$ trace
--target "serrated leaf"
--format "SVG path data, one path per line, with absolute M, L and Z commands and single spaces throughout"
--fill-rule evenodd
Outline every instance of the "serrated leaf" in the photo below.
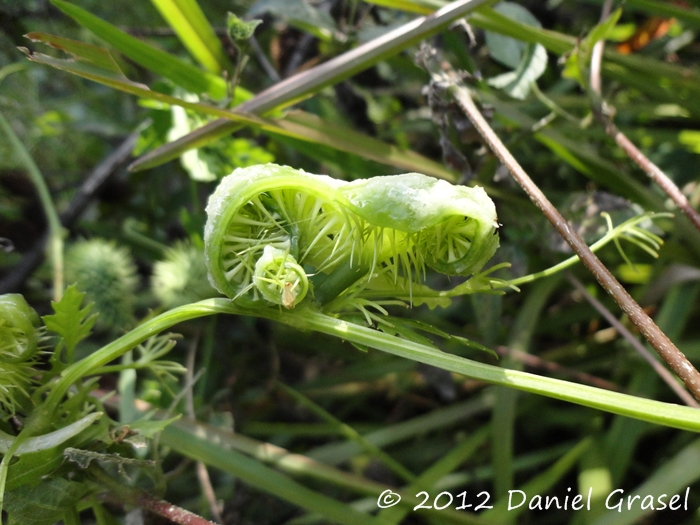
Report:
M 80 306 L 86 293 L 78 292 L 76 285 L 70 285 L 59 302 L 51 302 L 55 314 L 42 317 L 47 329 L 61 336 L 63 345 L 65 346 L 69 362 L 71 362 L 74 350 L 79 342 L 89 336 L 98 315 L 88 315 L 93 306 L 91 304 L 81 309 Z
M 87 484 L 70 481 L 60 478 L 53 478 L 44 481 L 34 488 L 25 485 L 14 490 L 6 492 L 4 508 L 8 515 L 8 525 L 51 525 L 61 520 L 64 514 L 77 504 L 79 500 L 89 492 Z

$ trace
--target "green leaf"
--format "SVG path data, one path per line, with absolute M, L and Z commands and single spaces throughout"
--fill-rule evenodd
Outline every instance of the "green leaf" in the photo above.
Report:
M 150 0 L 173 29 L 182 43 L 199 63 L 211 73 L 217 74 L 226 69 L 229 64 L 227 56 L 219 39 L 203 13 L 196 0 Z
M 300 139 L 313 144 L 322 144 L 387 165 L 452 181 L 456 178 L 454 173 L 441 164 L 410 150 L 404 150 L 394 145 L 376 139 L 341 125 L 329 122 L 309 113 L 298 111 L 288 112 L 284 119 L 273 120 L 281 129 L 286 131 L 285 135 Z M 280 135 L 279 131 L 271 129 L 265 133 L 272 135 Z
M 262 23 L 262 20 L 257 19 L 247 22 L 237 16 L 233 13 L 229 12 L 227 18 L 227 27 L 228 35 L 234 43 L 239 44 L 247 41 L 252 37 L 257 26 Z
M 78 343 L 89 336 L 98 315 L 88 315 L 93 305 L 91 304 L 81 309 L 80 306 L 86 293 L 78 292 L 76 285 L 70 285 L 59 302 L 51 302 L 55 314 L 42 317 L 47 329 L 58 334 L 62 338 L 62 342 L 66 349 L 68 362 L 71 362 L 74 351 Z
M 79 500 L 89 492 L 87 484 L 70 481 L 60 478 L 53 478 L 44 481 L 36 487 L 23 486 L 5 493 L 5 509 L 8 515 L 8 525 L 50 525 L 62 519 L 64 513 L 76 505 Z
M 166 104 L 180 106 L 207 115 L 245 123 L 256 126 L 262 126 L 265 121 L 240 113 L 236 113 L 210 105 L 186 101 L 157 91 L 150 90 L 147 86 L 131 81 L 124 76 L 108 50 L 80 42 L 40 32 L 34 32 L 26 35 L 30 40 L 46 43 L 52 47 L 66 52 L 72 55 L 72 59 L 60 59 L 38 53 L 31 52 L 25 48 L 20 48 L 26 55 L 29 60 L 56 68 L 134 95 Z M 236 90 L 237 97 L 245 98 L 249 94 L 240 88 Z
M 605 20 L 594 27 L 585 38 L 579 43 L 574 52 L 569 55 L 566 61 L 563 76 L 577 80 L 582 85 L 586 85 L 588 76 L 588 69 L 591 59 L 593 48 L 598 41 L 603 40 L 611 33 L 620 17 L 622 10 L 618 8 Z
M 174 425 L 165 429 L 160 440 L 163 444 L 191 458 L 205 463 L 239 478 L 248 485 L 267 492 L 307 510 L 319 513 L 335 523 L 346 525 L 377 525 L 381 523 L 377 518 L 364 514 L 345 504 L 304 486 L 285 475 L 257 461 L 207 438 L 204 432 L 195 435 Z
M 622 9 L 618 8 L 605 20 L 594 27 L 585 39 L 588 46 L 594 46 L 598 41 L 606 39 L 610 34 L 614 28 L 622 13 Z
M 531 83 L 535 82 L 546 70 L 547 62 L 547 54 L 545 48 L 538 44 L 531 44 L 527 48 L 518 67 L 515 71 L 510 72 L 499 75 L 488 80 L 488 84 L 495 87 L 503 90 L 512 97 L 518 99 L 525 99 L 529 93 Z
M 248 17 L 258 17 L 268 12 L 281 17 L 287 20 L 289 24 L 312 34 L 318 38 L 327 41 L 332 40 L 332 36 L 335 31 L 335 24 L 333 19 L 329 14 L 314 7 L 306 0 L 258 0 L 250 9 L 247 14 Z
M 167 78 L 187 91 L 199 94 L 206 93 L 214 99 L 219 100 L 225 98 L 227 90 L 225 81 L 221 78 L 201 70 L 163 51 L 149 45 L 106 22 L 77 6 L 61 0 L 51 0 L 54 5 L 81 25 L 88 29 L 101 39 L 107 42 L 127 57 L 145 68 Z
M 258 94 L 252 99 L 238 107 L 237 111 L 257 114 L 264 114 L 275 108 L 285 107 L 304 99 L 320 91 L 327 86 L 337 83 L 384 60 L 437 33 L 454 21 L 464 16 L 489 0 L 476 0 L 472 2 L 462 3 L 442 9 L 439 14 L 410 22 L 307 71 L 298 74 Z M 130 167 L 133 172 L 159 165 L 178 156 L 188 149 L 202 146 L 229 134 L 239 128 L 236 124 L 220 119 L 198 129 L 174 143 L 165 145 L 135 161 Z
M 485 40 L 491 57 L 498 62 L 512 69 L 518 68 L 526 51 L 528 45 L 526 42 L 490 31 L 485 31 Z M 501 2 L 492 9 L 501 15 L 517 22 L 538 28 L 542 28 L 540 22 L 525 8 L 517 4 L 510 2 Z
M 155 435 L 163 431 L 170 424 L 180 419 L 181 415 L 178 415 L 172 418 L 160 420 L 142 418 L 129 423 L 128 425 L 130 429 L 138 432 L 138 433 L 146 438 L 151 439 L 155 437 Z
M 28 453 L 51 449 L 60 445 L 81 432 L 102 416 L 102 412 L 94 412 L 69 425 L 57 430 L 43 435 L 31 437 L 24 440 L 14 453 L 17 456 Z M 14 437 L 0 431 L 0 453 L 6 453 L 14 440 Z
M 545 48 L 540 44 L 528 44 L 522 41 L 486 30 L 485 36 L 489 53 L 493 59 L 515 70 L 487 80 L 489 84 L 504 91 L 514 98 L 525 99 L 530 90 L 530 84 L 535 81 L 545 72 L 547 64 L 547 54 Z M 501 2 L 493 9 L 497 12 L 520 23 L 529 25 L 540 29 L 542 24 L 526 9 L 520 5 L 508 2 Z
M 61 449 L 55 448 L 21 455 L 17 460 L 10 465 L 6 485 L 6 490 L 9 491 L 22 486 L 36 486 L 48 475 L 62 464 L 64 460 Z
M 181 99 L 155 91 L 151 91 L 147 86 L 130 81 L 125 77 L 108 51 L 102 48 L 42 33 L 29 33 L 28 37 L 36 41 L 40 41 L 72 54 L 76 60 L 59 59 L 42 54 L 25 51 L 30 60 L 54 67 L 141 97 L 180 107 L 209 116 L 223 117 L 227 124 L 240 125 L 241 123 L 253 126 L 272 135 L 289 137 L 314 144 L 318 143 L 393 166 L 454 181 L 454 174 L 440 164 L 411 151 L 407 151 L 338 125 L 326 122 L 314 115 L 302 112 L 291 113 L 284 119 L 264 119 L 238 110 L 234 112 L 205 104 Z M 144 169 L 163 162 L 163 151 L 169 160 L 178 156 L 193 145 L 192 138 L 199 135 L 203 143 L 196 143 L 197 148 L 211 142 L 212 136 L 221 137 L 229 134 L 228 126 L 220 126 L 218 120 L 202 127 L 144 157 L 139 169 Z M 148 160 L 154 156 L 158 159 L 154 165 Z M 179 147 L 182 141 L 188 142 L 185 148 Z M 219 135 L 219 129 L 224 133 Z

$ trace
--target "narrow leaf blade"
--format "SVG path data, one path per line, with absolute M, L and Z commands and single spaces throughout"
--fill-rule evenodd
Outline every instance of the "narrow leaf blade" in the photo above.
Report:
M 127 57 L 142 66 L 170 80 L 187 91 L 200 94 L 205 93 L 215 99 L 223 99 L 226 95 L 226 86 L 224 80 L 213 75 L 205 73 L 199 69 L 122 31 L 79 7 L 61 0 L 52 0 L 52 3 L 64 13 L 105 41 Z
M 227 68 L 229 62 L 219 39 L 195 0 L 151 0 L 163 17 L 173 29 L 182 43 L 199 63 L 210 72 L 216 74 Z

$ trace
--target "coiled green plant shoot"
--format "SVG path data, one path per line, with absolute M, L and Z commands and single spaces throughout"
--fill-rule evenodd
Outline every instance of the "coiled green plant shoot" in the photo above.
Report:
M 339 298 L 352 295 L 357 301 L 364 290 L 381 289 L 385 298 L 412 300 L 413 289 L 422 285 L 429 268 L 448 275 L 468 276 L 479 272 L 498 248 L 496 207 L 483 189 L 460 186 L 415 173 L 346 182 L 274 164 L 237 169 L 223 180 L 209 201 L 205 238 L 206 261 L 212 285 L 233 300 L 245 296 L 290 308 L 305 301 L 325 308 Z

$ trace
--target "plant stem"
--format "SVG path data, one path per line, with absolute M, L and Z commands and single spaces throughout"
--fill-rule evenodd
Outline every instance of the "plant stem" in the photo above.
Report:
M 326 315 L 310 308 L 301 306 L 289 311 L 250 301 L 233 302 L 227 299 L 210 299 L 177 308 L 153 318 L 89 356 L 67 368 L 42 405 L 35 410 L 37 417 L 50 419 L 52 412 L 60 403 L 72 385 L 105 364 L 119 357 L 148 338 L 181 322 L 208 315 L 223 313 L 261 317 L 284 323 L 297 329 L 316 331 L 402 357 L 434 366 L 480 380 L 550 397 L 662 425 L 700 432 L 700 411 L 687 407 L 645 399 L 560 380 L 503 368 L 474 361 L 440 351 L 433 348 Z
M 124 502 L 136 505 L 180 525 L 216 525 L 216 524 L 180 507 L 154 497 L 146 493 L 123 485 L 117 482 L 99 467 L 92 465 L 88 468 L 89 474 L 102 484 L 109 489 L 111 495 Z
M 520 277 L 507 281 L 507 285 L 512 286 L 517 286 L 553 275 L 578 263 L 580 259 L 577 254 L 542 271 Z M 592 252 L 595 253 L 609 243 L 617 240 L 624 231 L 626 226 L 631 227 L 648 218 L 652 219 L 656 216 L 673 216 L 669 214 L 657 214 L 653 215 L 646 215 L 638 216 L 628 220 L 614 228 L 609 230 L 605 235 L 589 247 Z
M 600 39 L 594 46 L 591 57 L 589 84 L 589 93 L 593 107 L 593 112 L 596 118 L 603 126 L 607 134 L 612 137 L 621 149 L 671 198 L 696 228 L 700 231 L 700 214 L 696 211 L 682 192 L 670 178 L 632 143 L 625 134 L 620 131 L 614 123 L 602 96 L 601 66 L 605 41 Z M 610 15 L 612 0 L 605 0 L 601 15 L 601 23 Z
M 38 193 L 41 204 L 49 225 L 49 252 L 53 267 L 53 301 L 59 301 L 63 293 L 64 284 L 63 279 L 63 229 L 57 212 L 52 200 L 49 190 L 39 169 L 29 153 L 4 116 L 0 112 L 0 125 L 27 172 Z
M 700 374 L 684 355 L 636 302 L 586 244 L 570 227 L 566 220 L 551 203 L 518 163 L 483 117 L 474 103 L 468 90 L 450 80 L 450 90 L 455 100 L 499 159 L 508 169 L 530 198 L 567 242 L 604 289 L 615 301 L 659 354 L 671 367 L 695 397 L 700 400 Z
M 639 341 L 603 304 L 587 292 L 581 282 L 572 275 L 568 273 L 567 277 L 570 282 L 597 311 L 617 330 L 648 363 L 661 378 L 678 396 L 686 405 L 696 408 L 700 408 L 700 404 L 681 386 L 673 376 Z

